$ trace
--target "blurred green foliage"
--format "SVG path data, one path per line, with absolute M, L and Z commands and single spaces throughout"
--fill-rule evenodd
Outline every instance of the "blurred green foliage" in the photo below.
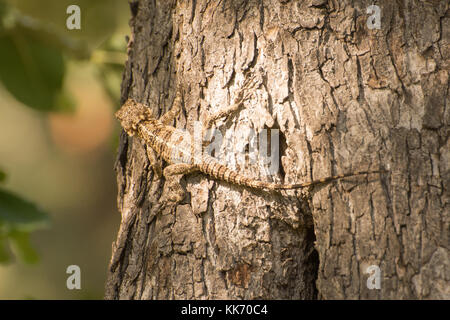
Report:
M 126 56 L 125 52 L 126 46 L 124 39 L 119 39 L 113 37 L 117 24 L 119 0 L 75 1 L 65 1 L 43 0 L 39 1 L 9 0 L 0 0 L 0 80 L 6 89 L 18 100 L 29 107 L 42 111 L 68 111 L 73 110 L 75 103 L 71 97 L 70 93 L 66 92 L 63 85 L 67 60 L 73 59 L 90 61 L 96 65 L 98 69 L 99 79 L 112 99 L 118 99 L 121 75 Z M 71 3 L 79 6 L 81 10 L 81 30 L 68 30 L 66 26 L 66 19 L 70 16 L 66 13 L 66 9 Z
M 116 33 L 122 0 L 82 0 L 78 1 L 68 0 L 0 0 L 0 82 L 9 93 L 26 106 L 42 112 L 68 112 L 76 109 L 76 103 L 70 93 L 65 90 L 64 83 L 67 62 L 71 59 L 89 62 L 96 66 L 99 81 L 113 101 L 119 101 L 121 76 L 126 56 L 126 44 L 124 38 L 119 38 Z M 10 245 L 14 252 L 26 262 L 31 263 L 38 261 L 38 256 L 30 244 L 29 237 L 31 232 L 49 225 L 49 216 L 31 203 L 10 192 L 0 189 L 0 264 L 12 260 L 6 244 Z M 81 8 L 81 30 L 67 30 L 66 20 L 69 16 L 66 12 L 66 7 L 75 4 Z M 5 179 L 5 173 L 0 170 L 0 182 Z
M 8 250 L 7 245 L 9 243 L 17 255 L 21 257 L 24 262 L 33 263 L 38 261 L 38 255 L 32 247 L 29 240 L 29 234 L 34 231 L 49 226 L 49 216 L 44 212 L 39 209 L 33 204 L 21 198 L 10 192 L 0 189 L 0 263 L 5 263 L 10 261 L 11 257 Z
M 24 104 L 35 109 L 45 111 L 60 110 L 65 109 L 70 106 L 61 103 L 61 95 L 65 65 L 63 59 L 61 52 L 54 48 L 50 47 L 39 41 L 25 29 L 19 27 L 12 30 L 0 37 L 1 56 L 0 65 L 0 80 L 8 91 L 18 100 Z

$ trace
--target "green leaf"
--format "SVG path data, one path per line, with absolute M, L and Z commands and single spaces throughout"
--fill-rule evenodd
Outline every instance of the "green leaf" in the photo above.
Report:
M 33 32 L 22 28 L 16 28 L 0 35 L 0 80 L 8 91 L 18 100 L 28 106 L 41 111 L 54 111 L 59 110 L 57 100 L 62 88 L 65 65 L 62 53 L 57 49 L 39 40 L 38 36 L 33 36 Z
M 10 261 L 10 255 L 6 245 L 9 241 L 13 250 L 25 263 L 36 263 L 39 259 L 38 255 L 31 245 L 29 238 L 29 232 L 49 226 L 49 216 L 30 202 L 22 199 L 10 192 L 0 189 L 0 263 L 6 263 Z
M 4 232 L 8 234 L 13 231 L 28 232 L 43 228 L 49 226 L 50 219 L 47 214 L 39 209 L 32 203 L 22 199 L 10 192 L 0 189 L 0 232 Z
M 26 263 L 32 264 L 39 262 L 39 257 L 36 251 L 31 245 L 29 238 L 29 232 L 24 232 L 14 231 L 9 234 L 10 241 L 12 245 L 14 252 Z

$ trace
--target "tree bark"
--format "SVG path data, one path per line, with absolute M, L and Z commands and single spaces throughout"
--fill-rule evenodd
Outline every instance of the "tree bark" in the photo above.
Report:
M 230 148 L 222 147 L 227 163 L 235 163 L 239 153 L 248 149 L 249 131 L 260 132 L 264 129 L 280 129 L 280 170 L 276 176 L 268 177 L 254 164 L 235 168 L 252 173 L 254 178 L 284 182 L 301 182 L 354 171 L 385 169 L 386 173 L 346 179 L 306 190 L 282 193 L 265 193 L 211 179 L 202 173 L 188 175 L 179 180 L 185 191 L 184 201 L 174 203 L 164 196 L 173 192 L 166 180 L 157 178 L 150 167 L 145 144 L 122 133 L 117 157 L 118 204 L 122 220 L 110 263 L 105 298 L 110 299 L 402 299 L 450 298 L 449 236 L 450 174 L 449 45 L 449 14 L 447 1 L 377 1 L 381 15 L 380 29 L 369 29 L 367 9 L 373 2 L 344 0 L 164 1 L 149 0 L 131 3 L 131 26 L 135 41 L 131 44 L 122 87 L 122 102 L 129 97 L 148 104 L 158 116 L 169 110 L 179 83 L 184 93 L 184 109 L 174 125 L 192 132 L 194 121 L 231 103 L 244 78 L 253 73 L 262 75 L 263 84 L 246 100 L 242 109 L 227 120 L 217 124 Z M 369 286 L 374 277 L 373 266 L 381 272 L 379 286 Z

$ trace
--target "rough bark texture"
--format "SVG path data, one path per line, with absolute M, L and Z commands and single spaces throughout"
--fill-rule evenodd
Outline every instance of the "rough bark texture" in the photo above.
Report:
M 245 108 L 220 126 L 231 149 L 226 154 L 227 163 L 233 163 L 238 151 L 246 149 L 245 139 L 250 128 L 258 132 L 265 128 L 280 128 L 281 169 L 275 181 L 299 182 L 351 171 L 384 168 L 389 173 L 336 182 L 301 193 L 267 194 L 212 180 L 201 174 L 189 175 L 180 180 L 187 194 L 183 202 L 175 204 L 163 196 L 171 192 L 169 184 L 155 178 L 149 165 L 145 144 L 122 133 L 116 168 L 119 188 L 118 205 L 122 215 L 122 223 L 113 250 L 106 290 L 107 299 L 255 299 L 283 299 L 450 298 L 449 228 L 450 188 L 449 30 L 448 1 L 386 0 L 375 3 L 381 8 L 381 29 L 369 30 L 366 9 L 373 1 L 328 0 L 282 1 L 269 0 L 253 1 L 148 1 L 132 2 L 131 26 L 134 38 L 123 82 L 122 100 L 131 97 L 148 104 L 157 115 L 170 109 L 177 83 L 181 83 L 185 94 L 183 111 L 175 126 L 192 130 L 193 123 L 206 111 L 214 111 L 229 104 L 246 73 L 265 72 L 264 83 L 245 104 Z M 381 289 L 367 289 L 367 266 L 378 265 L 381 271 Z M 269 179 L 261 173 L 254 178 Z

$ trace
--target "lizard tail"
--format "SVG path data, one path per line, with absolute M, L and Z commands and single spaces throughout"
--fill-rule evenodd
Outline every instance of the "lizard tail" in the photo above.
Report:
M 326 183 L 331 181 L 354 176 L 379 173 L 383 172 L 383 170 L 367 171 L 362 171 L 338 175 L 299 184 L 281 184 L 256 180 L 253 179 L 239 173 L 219 163 L 213 158 L 208 157 L 204 162 L 204 168 L 199 169 L 214 178 L 234 184 L 258 189 L 275 190 L 279 190 L 298 189 Z
M 360 175 L 364 175 L 380 173 L 385 172 L 382 170 L 377 170 L 373 171 L 362 171 L 332 176 L 320 179 L 302 183 L 296 184 L 281 184 L 265 182 L 256 180 L 250 181 L 246 181 L 245 185 L 255 188 L 261 188 L 271 190 L 279 190 L 298 189 L 305 188 L 316 185 L 323 184 L 336 180 Z

